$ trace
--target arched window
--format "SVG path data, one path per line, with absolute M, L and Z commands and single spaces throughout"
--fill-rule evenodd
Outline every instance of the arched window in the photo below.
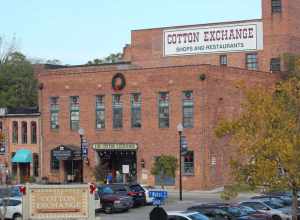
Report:
M 27 144 L 27 122 L 22 122 L 21 126 L 21 130 L 22 144 Z
M 31 124 L 31 142 L 32 144 L 36 144 L 37 142 L 37 123 L 34 121 L 32 121 Z
M 17 144 L 18 142 L 18 123 L 17 121 L 13 121 L 12 124 L 12 143 Z

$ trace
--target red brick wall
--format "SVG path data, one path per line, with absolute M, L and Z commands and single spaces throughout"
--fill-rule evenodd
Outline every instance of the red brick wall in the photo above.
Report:
M 234 117 L 240 110 L 240 104 L 242 97 L 240 89 L 236 87 L 236 81 L 244 80 L 248 86 L 272 83 L 274 79 L 273 75 L 261 72 L 251 72 L 246 70 L 205 65 L 190 66 L 159 68 L 139 68 L 120 71 L 125 75 L 127 82 L 126 88 L 121 92 L 123 103 L 123 128 L 116 130 L 112 128 L 112 96 L 115 92 L 111 89 L 111 80 L 116 71 L 110 71 L 99 68 L 70 68 L 50 71 L 39 74 L 39 79 L 44 85 L 41 98 L 44 104 L 42 113 L 44 142 L 43 149 L 43 176 L 49 176 L 53 181 L 62 178 L 61 174 L 50 173 L 50 150 L 61 144 L 74 144 L 78 146 L 80 142 L 78 133 L 70 130 L 69 125 L 69 96 L 80 95 L 80 126 L 84 128 L 89 143 L 138 143 L 138 154 L 137 163 L 139 180 L 141 177 L 141 170 L 140 161 L 144 158 L 146 165 L 146 171 L 150 172 L 153 157 L 163 154 L 171 154 L 177 157 L 178 147 L 178 135 L 176 129 L 177 124 L 181 122 L 182 112 L 181 92 L 185 90 L 194 90 L 194 129 L 185 129 L 184 133 L 187 137 L 190 149 L 194 150 L 195 160 L 195 176 L 183 177 L 184 189 L 202 189 L 222 185 L 229 180 L 228 156 L 229 152 L 226 140 L 219 140 L 214 137 L 213 129 L 221 117 Z M 157 95 L 159 91 L 170 91 L 170 128 L 164 129 L 158 129 L 157 102 Z M 142 98 L 142 129 L 132 129 L 130 123 L 130 96 L 131 92 L 141 92 Z M 95 129 L 95 95 L 105 94 L 106 116 L 106 128 L 100 131 Z M 51 131 L 49 121 L 49 96 L 60 96 L 60 109 L 59 120 L 60 128 L 58 132 Z M 95 162 L 94 150 L 89 149 L 90 167 L 86 166 L 85 175 L 85 180 L 92 180 L 90 175 Z M 210 165 L 210 155 L 214 155 L 218 158 L 216 172 L 212 175 Z M 200 73 L 205 73 L 208 78 L 203 81 L 198 79 Z M 148 184 L 153 184 L 153 178 L 149 176 Z
M 282 0 L 282 13 L 276 13 L 272 14 L 271 9 L 271 0 L 262 0 L 262 17 L 264 33 L 264 48 L 262 51 L 258 51 L 258 67 L 260 71 L 270 71 L 270 59 L 273 58 L 279 57 L 285 53 L 300 53 L 300 0 Z M 157 28 L 153 29 L 137 30 L 132 31 L 131 38 L 131 46 L 126 48 L 124 51 L 126 60 L 130 60 L 136 65 L 149 67 L 154 66 L 184 65 L 195 64 L 206 64 L 219 65 L 219 54 L 212 54 L 170 57 L 163 57 L 163 32 L 164 28 Z M 243 68 L 245 68 L 245 52 L 239 53 L 227 53 L 228 57 L 228 66 Z M 191 27 L 196 25 L 190 25 Z M 227 22 L 227 24 L 232 22 Z

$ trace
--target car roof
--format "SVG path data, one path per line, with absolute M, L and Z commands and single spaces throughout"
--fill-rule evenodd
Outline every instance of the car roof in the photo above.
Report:
M 168 211 L 167 214 L 170 215 L 182 215 L 182 216 L 195 214 L 199 214 L 199 212 L 191 211 Z
M 212 208 L 217 207 L 215 208 L 220 207 L 226 207 L 231 205 L 228 203 L 223 203 L 219 202 L 221 203 L 210 203 L 200 204 L 194 205 L 188 208 L 198 208 L 196 207 L 203 208 Z

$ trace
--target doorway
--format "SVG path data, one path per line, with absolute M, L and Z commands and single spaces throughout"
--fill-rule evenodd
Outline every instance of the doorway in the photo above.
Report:
M 123 182 L 124 175 L 126 175 L 126 182 L 135 182 L 137 179 L 137 154 L 136 150 L 98 150 L 98 154 L 100 159 L 101 164 L 106 164 L 106 176 L 111 175 L 112 175 L 112 182 L 116 183 L 120 183 Z M 129 165 L 129 174 L 124 174 L 122 168 L 123 165 Z

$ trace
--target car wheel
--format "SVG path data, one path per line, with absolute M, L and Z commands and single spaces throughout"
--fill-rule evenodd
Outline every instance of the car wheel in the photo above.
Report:
M 105 213 L 107 214 L 111 214 L 113 212 L 113 208 L 112 205 L 108 204 L 103 207 L 105 208 L 103 208 Z
M 22 220 L 22 216 L 19 214 L 14 214 L 13 219 L 14 220 Z
M 275 216 L 272 216 L 272 220 L 281 220 L 281 217 L 277 215 L 273 215 Z

